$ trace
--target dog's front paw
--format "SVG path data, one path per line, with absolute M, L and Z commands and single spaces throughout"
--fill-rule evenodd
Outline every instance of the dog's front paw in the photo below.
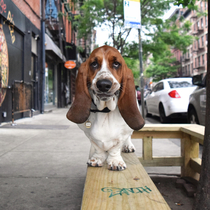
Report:
M 121 157 L 119 158 L 108 158 L 107 162 L 108 164 L 108 169 L 111 170 L 116 170 L 121 171 L 126 169 L 126 165 L 122 158 Z
M 99 167 L 103 166 L 103 162 L 100 158 L 94 157 L 93 157 L 89 159 L 87 163 L 89 166 L 98 167 Z
M 131 153 L 136 151 L 134 150 L 136 150 L 134 145 L 131 143 L 129 144 L 124 144 L 123 149 L 122 147 L 122 152 L 127 153 Z

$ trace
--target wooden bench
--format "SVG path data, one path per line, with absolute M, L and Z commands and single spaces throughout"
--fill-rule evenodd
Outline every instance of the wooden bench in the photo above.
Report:
M 181 166 L 181 176 L 189 176 L 198 180 L 199 178 L 199 173 L 201 165 L 201 161 L 199 158 L 199 143 L 202 144 L 204 137 L 204 126 L 186 124 L 178 125 L 162 125 L 146 124 L 144 128 L 139 131 L 135 131 L 132 136 L 132 138 L 142 139 L 142 157 L 138 157 L 133 153 L 123 153 L 122 156 L 127 165 L 127 169 L 123 171 L 109 171 L 106 164 L 102 167 L 89 167 L 88 166 L 81 210 L 108 210 L 113 209 L 126 210 L 130 209 L 133 210 L 137 209 L 152 210 L 159 210 L 171 209 L 168 205 L 146 172 L 143 166 Z M 156 138 L 160 139 L 163 138 L 178 138 L 181 142 L 181 156 L 173 157 L 153 157 L 152 150 L 152 140 Z
M 135 153 L 123 153 L 122 156 L 127 165 L 127 169 L 123 171 L 111 171 L 107 169 L 107 164 L 102 167 L 88 167 L 83 197 L 82 205 L 81 209 L 84 210 L 129 210 L 137 210 L 141 209 L 148 210 L 166 210 L 170 209 L 170 208 L 154 184 L 139 161 Z

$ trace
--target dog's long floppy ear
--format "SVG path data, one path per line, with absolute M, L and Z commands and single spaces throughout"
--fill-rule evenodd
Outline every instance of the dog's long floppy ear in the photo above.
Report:
M 125 68 L 127 69 L 124 69 L 122 81 L 122 90 L 119 97 L 118 104 L 119 110 L 121 114 L 125 121 L 132 129 L 137 130 L 141 129 L 144 125 L 145 123 L 143 118 L 140 113 L 138 106 L 137 108 L 137 103 L 135 87 L 132 71 L 126 67 Z
M 78 73 L 76 81 L 76 90 L 75 99 L 66 116 L 71 121 L 78 124 L 84 123 L 88 118 L 90 114 L 90 109 L 92 100 L 88 90 L 87 83 L 87 74 L 86 63 L 82 63 L 78 71 Z

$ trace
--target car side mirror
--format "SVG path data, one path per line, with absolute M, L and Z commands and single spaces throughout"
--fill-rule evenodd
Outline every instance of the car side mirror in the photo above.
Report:
M 205 83 L 203 81 L 202 74 L 198 75 L 196 75 L 192 77 L 192 81 L 193 85 L 196 85 L 200 87 L 205 87 Z

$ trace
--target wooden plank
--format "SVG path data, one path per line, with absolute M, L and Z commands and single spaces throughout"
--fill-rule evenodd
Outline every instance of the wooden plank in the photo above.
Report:
M 205 127 L 201 125 L 193 124 L 187 124 L 189 125 L 184 125 L 181 127 L 181 131 L 195 137 L 199 139 L 204 140 Z
M 107 169 L 107 163 L 102 167 L 88 167 L 83 197 L 82 206 L 81 210 L 140 210 L 138 209 L 147 210 L 165 210 L 170 208 L 150 178 L 134 153 L 123 153 L 123 158 L 127 165 L 127 169 L 123 171 L 111 171 Z
M 188 124 L 145 124 L 143 128 L 140 130 L 139 131 L 139 132 L 144 131 L 142 132 L 147 131 L 180 131 L 182 126 L 186 125 L 190 125 Z
M 199 158 L 191 158 L 190 161 L 190 167 L 196 172 L 200 174 L 201 170 L 201 168 L 202 160 Z
M 144 160 L 143 158 L 139 158 L 139 160 L 142 164 L 145 167 L 149 167 L 153 166 L 151 167 L 166 166 L 183 166 L 184 162 L 183 158 L 181 157 L 153 157 L 153 159 L 151 160 Z
M 142 150 L 143 159 L 146 160 L 152 160 L 152 152 L 153 154 L 152 149 L 152 137 L 150 136 L 148 137 L 144 137 L 142 143 L 143 143 Z
M 153 138 L 180 138 L 180 140 L 182 136 L 182 132 L 180 131 L 143 131 L 139 130 L 141 131 L 134 131 L 131 137 L 133 139 L 141 139 L 145 137 L 151 136 Z

